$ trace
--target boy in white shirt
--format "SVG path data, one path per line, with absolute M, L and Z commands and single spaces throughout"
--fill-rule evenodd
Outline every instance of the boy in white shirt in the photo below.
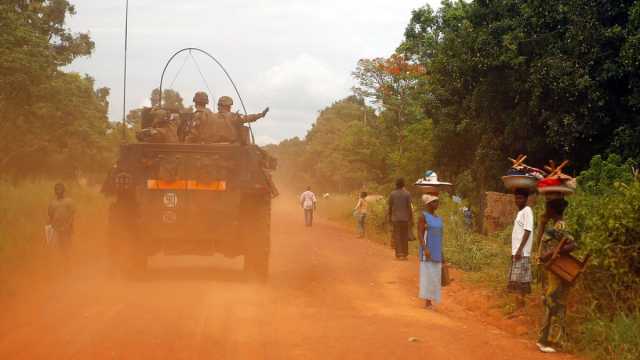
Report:
M 531 252 L 533 239 L 534 223 L 534 216 L 533 211 L 527 204 L 529 193 L 527 189 L 516 189 L 515 194 L 515 203 L 519 210 L 513 225 L 512 238 L 512 262 L 509 274 L 509 278 L 508 289 L 518 295 L 516 307 L 520 308 L 524 306 L 524 299 L 527 294 L 531 293 L 531 283 L 532 279 L 531 264 Z
M 311 227 L 313 222 L 313 213 L 317 207 L 317 200 L 315 194 L 311 191 L 311 187 L 309 185 L 304 193 L 302 193 L 300 197 L 300 204 L 304 211 L 305 219 L 305 224 L 307 227 Z

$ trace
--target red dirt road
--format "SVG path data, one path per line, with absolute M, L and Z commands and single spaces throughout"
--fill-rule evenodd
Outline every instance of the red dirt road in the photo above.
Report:
M 510 335 L 484 322 L 480 316 L 457 304 L 465 298 L 465 292 L 456 286 L 446 287 L 443 296 L 444 304 L 437 311 L 424 310 L 416 297 L 417 265 L 416 259 L 406 262 L 394 262 L 391 250 L 376 244 L 355 238 L 350 230 L 328 222 L 318 221 L 313 228 L 304 228 L 300 211 L 289 210 L 282 205 L 283 199 L 274 207 L 271 275 L 268 284 L 258 284 L 245 281 L 240 271 L 241 261 L 205 260 L 200 258 L 152 259 L 150 278 L 143 281 L 124 281 L 111 279 L 100 270 L 77 267 L 69 280 L 54 283 L 46 289 L 30 296 L 24 295 L 0 309 L 0 359 L 368 359 L 550 359 L 549 355 L 539 353 L 532 341 Z M 556 359 L 570 359 L 565 355 L 550 355 Z

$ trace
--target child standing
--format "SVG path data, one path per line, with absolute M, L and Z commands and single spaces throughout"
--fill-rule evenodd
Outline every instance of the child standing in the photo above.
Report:
M 523 308 L 525 304 L 525 296 L 531 292 L 531 286 L 532 276 L 530 259 L 532 246 L 532 236 L 534 228 L 534 216 L 533 211 L 527 204 L 529 193 L 527 189 L 515 189 L 515 203 L 519 210 L 514 221 L 512 236 L 512 260 L 509 275 L 508 290 L 516 294 L 517 298 L 516 303 L 517 310 Z

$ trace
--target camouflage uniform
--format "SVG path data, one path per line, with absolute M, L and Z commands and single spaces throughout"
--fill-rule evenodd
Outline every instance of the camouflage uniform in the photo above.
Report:
M 193 100 L 196 106 L 196 109 L 191 119 L 185 123 L 181 130 L 184 137 L 184 142 L 191 143 L 204 143 L 209 142 L 207 139 L 211 130 L 211 117 L 213 116 L 213 112 L 206 107 L 209 102 L 207 94 L 204 92 L 197 92 L 194 96 Z
M 185 136 L 185 142 L 190 143 L 208 143 L 210 138 L 212 118 L 215 115 L 212 111 L 206 108 L 197 108 L 192 118 L 187 124 L 184 130 Z
M 244 142 L 242 130 L 244 124 L 254 122 L 265 116 L 268 111 L 268 108 L 261 113 L 246 115 L 231 112 L 230 108 L 233 104 L 233 100 L 227 96 L 222 96 L 218 101 L 218 108 L 219 112 L 215 114 L 212 119 L 211 130 L 211 140 L 214 142 L 218 142 L 239 143 Z
M 157 143 L 178 143 L 177 128 L 177 124 L 170 118 L 168 113 L 164 110 L 154 110 L 153 116 L 154 120 L 151 128 L 144 129 L 136 133 L 137 139 L 142 142 Z

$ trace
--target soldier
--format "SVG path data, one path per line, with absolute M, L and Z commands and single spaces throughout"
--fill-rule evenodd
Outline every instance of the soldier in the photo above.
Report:
M 167 111 L 161 109 L 153 110 L 153 122 L 151 127 L 137 132 L 136 135 L 137 139 L 142 142 L 159 143 L 178 143 L 177 125 L 173 117 L 170 117 Z
M 219 98 L 217 106 L 218 108 L 218 113 L 214 115 L 211 134 L 213 142 L 224 142 L 235 143 L 246 142 L 247 140 L 243 134 L 243 124 L 254 122 L 261 118 L 265 117 L 269 110 L 268 106 L 261 113 L 246 115 L 231 112 L 231 108 L 233 104 L 232 98 L 228 96 L 223 96 Z
M 201 143 L 208 142 L 206 134 L 211 121 L 213 113 L 206 107 L 209 102 L 208 95 L 204 92 L 200 91 L 195 94 L 193 99 L 195 106 L 195 111 L 192 118 L 181 125 L 179 130 L 182 138 L 188 143 Z

